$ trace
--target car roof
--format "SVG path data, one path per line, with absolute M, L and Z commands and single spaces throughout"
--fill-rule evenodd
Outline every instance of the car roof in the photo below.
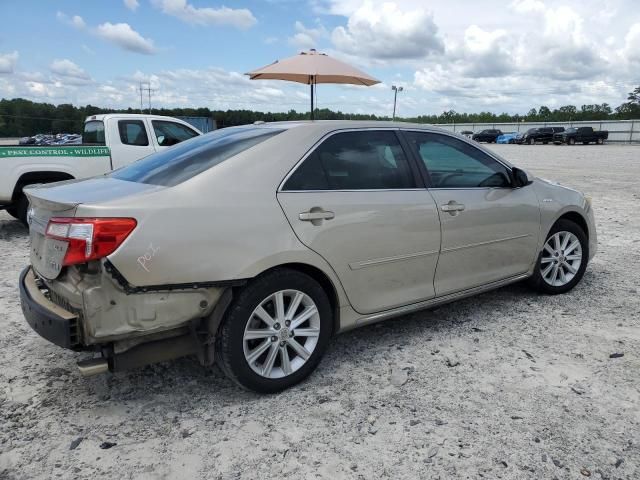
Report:
M 428 124 L 424 124 L 404 122 L 381 121 L 367 120 L 310 120 L 308 121 L 257 122 L 252 124 L 228 128 L 244 128 L 252 126 L 256 128 L 276 128 L 287 129 L 298 128 L 321 133 L 327 133 L 338 130 L 361 129 L 395 129 L 422 130 L 432 132 L 452 134 L 453 133 L 445 129 Z

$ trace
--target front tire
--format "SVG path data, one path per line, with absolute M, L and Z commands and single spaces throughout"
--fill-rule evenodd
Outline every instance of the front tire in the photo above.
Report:
M 333 319 L 332 307 L 326 292 L 314 279 L 298 271 L 287 269 L 279 269 L 267 273 L 253 280 L 240 291 L 229 308 L 219 332 L 216 351 L 218 363 L 227 376 L 243 388 L 262 393 L 274 393 L 290 387 L 304 380 L 315 369 L 324 353 L 332 333 Z
M 567 142 L 570 145 L 575 145 L 576 142 L 574 138 L 569 138 Z
M 529 141 L 529 145 L 535 145 L 535 140 L 534 138 L 530 138 Z
M 568 292 L 576 286 L 583 277 L 589 259 L 589 247 L 587 235 L 576 223 L 560 218 L 552 228 L 547 236 L 544 246 L 538 257 L 534 272 L 529 282 L 532 287 L 543 293 L 554 295 Z

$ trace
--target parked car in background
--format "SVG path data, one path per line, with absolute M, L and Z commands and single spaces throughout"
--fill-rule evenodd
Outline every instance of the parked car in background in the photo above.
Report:
M 560 133 L 555 134 L 553 138 L 554 144 L 565 144 L 572 145 L 579 143 L 586 145 L 590 143 L 595 143 L 601 146 L 608 137 L 608 131 L 596 131 L 591 127 L 571 127 Z
M 98 355 L 78 364 L 85 375 L 121 370 L 186 355 L 196 355 L 204 366 L 217 363 L 240 386 L 262 392 L 276 392 L 300 382 L 316 368 L 333 334 L 458 299 L 526 279 L 535 289 L 548 294 L 566 293 L 578 283 L 596 250 L 596 231 L 590 200 L 575 190 L 533 177 L 489 150 L 454 133 L 426 125 L 385 122 L 329 121 L 271 123 L 228 128 L 197 137 L 108 174 L 83 181 L 27 188 L 30 208 L 31 265 L 20 276 L 21 303 L 26 320 L 41 336 L 62 347 L 93 352 Z
M 474 134 L 472 137 L 473 140 L 479 142 L 496 143 L 497 139 L 502 133 L 499 129 L 486 129 Z
M 517 132 L 507 132 L 509 133 L 504 133 L 498 136 L 496 140 L 496 143 L 501 144 L 512 144 L 516 143 Z
M 6 209 L 8 213 L 26 224 L 27 200 L 22 191 L 27 185 L 90 177 L 101 174 L 128 164 L 184 140 L 200 135 L 200 132 L 186 122 L 170 117 L 135 114 L 108 114 L 88 117 L 85 122 L 83 135 L 34 136 L 32 144 L 16 146 L 0 146 L 0 167 L 3 171 L 0 181 L 0 209 Z M 47 141 L 43 146 L 35 144 Z
M 553 141 L 555 133 L 561 133 L 565 130 L 564 127 L 540 127 L 538 128 L 532 128 L 528 130 L 521 135 L 518 136 L 517 143 L 534 145 L 536 143 L 540 143 L 547 144 Z
M 469 130 L 464 130 L 459 132 L 460 134 L 461 135 L 467 138 L 472 138 L 474 132 Z

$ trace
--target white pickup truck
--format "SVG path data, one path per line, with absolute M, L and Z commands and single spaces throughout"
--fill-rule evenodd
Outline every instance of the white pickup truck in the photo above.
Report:
M 102 174 L 121 167 L 162 149 L 201 134 L 199 130 L 184 121 L 170 117 L 136 114 L 106 114 L 90 116 L 85 121 L 82 141 L 81 145 L 45 146 L 0 146 L 0 209 L 6 209 L 8 213 L 25 223 L 28 204 L 22 189 L 28 185 L 91 177 Z

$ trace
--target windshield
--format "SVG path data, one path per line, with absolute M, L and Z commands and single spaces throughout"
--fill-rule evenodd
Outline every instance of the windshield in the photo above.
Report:
M 111 177 L 123 180 L 171 187 L 179 184 L 228 159 L 280 133 L 285 130 L 272 128 L 259 128 L 251 126 L 218 130 L 186 141 L 168 149 L 158 152 L 111 173 Z
M 571 128 L 567 128 L 565 131 L 569 133 L 572 133 L 577 131 L 577 128 L 573 127 L 569 127 Z
M 526 131 L 528 132 L 525 132 L 529 134 L 532 133 L 537 132 L 538 129 L 536 128 L 532 128 Z

